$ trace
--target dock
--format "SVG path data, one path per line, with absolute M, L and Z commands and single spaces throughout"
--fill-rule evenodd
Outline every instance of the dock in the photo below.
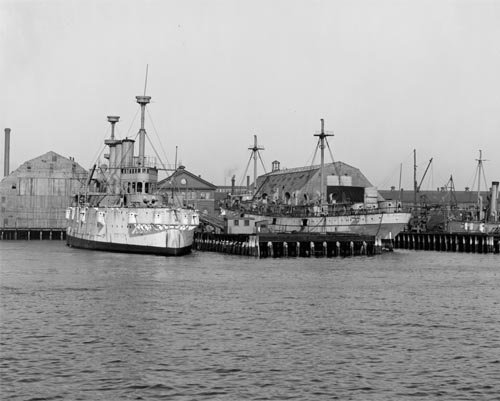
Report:
M 376 241 L 374 237 L 340 233 L 330 234 L 295 233 L 291 234 L 273 233 L 245 234 L 229 234 L 195 233 L 193 249 L 204 252 L 215 252 L 262 258 L 270 257 L 274 258 L 291 257 L 344 257 L 379 254 L 382 250 L 382 241 Z
M 0 228 L 0 240 L 66 240 L 66 229 L 60 228 Z
M 400 249 L 448 252 L 485 253 L 489 253 L 500 254 L 500 233 L 493 234 L 481 233 L 462 233 L 430 232 L 420 233 L 408 232 L 404 232 L 397 235 L 394 242 L 394 247 Z

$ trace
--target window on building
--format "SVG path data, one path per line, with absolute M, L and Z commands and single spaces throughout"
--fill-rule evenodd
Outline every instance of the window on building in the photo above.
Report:
M 141 182 L 137 182 L 137 191 L 138 193 L 142 193 L 143 183 Z
M 244 224 L 245 226 L 249 226 L 250 225 L 250 221 L 248 220 L 244 220 Z
M 239 226 L 239 220 L 234 220 L 234 226 Z

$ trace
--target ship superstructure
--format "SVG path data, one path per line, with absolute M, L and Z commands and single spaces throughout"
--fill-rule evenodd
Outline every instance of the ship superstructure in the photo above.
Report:
M 174 206 L 169 200 L 168 195 L 157 192 L 158 172 L 157 159 L 145 156 L 146 131 L 144 125 L 145 109 L 152 97 L 143 95 L 135 98 L 141 109 L 141 125 L 138 135 L 139 140 L 138 155 L 134 155 L 135 141 L 129 138 L 121 139 L 115 138 L 115 125 L 119 120 L 119 116 L 108 116 L 108 120 L 111 125 L 111 137 L 104 141 L 110 151 L 106 156 L 108 163 L 98 167 L 94 164 L 89 177 L 85 192 L 76 195 L 75 204 L 66 211 L 68 221 L 67 236 L 67 244 L 74 247 L 99 250 L 168 255 L 182 255 L 190 252 L 193 241 L 194 230 L 199 224 L 198 212 L 192 209 Z

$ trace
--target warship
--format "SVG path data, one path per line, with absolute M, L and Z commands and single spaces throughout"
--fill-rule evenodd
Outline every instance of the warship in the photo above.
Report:
M 136 96 L 136 100 L 141 109 L 141 125 L 138 134 L 139 144 L 138 155 L 134 155 L 135 139 L 115 139 L 115 125 L 119 120 L 119 116 L 107 116 L 108 121 L 111 125 L 111 137 L 104 141 L 110 152 L 104 156 L 109 162 L 99 166 L 96 173 L 96 163 L 91 169 L 84 192 L 76 195 L 74 205 L 66 210 L 67 228 L 67 245 L 71 247 L 97 250 L 179 256 L 191 252 L 195 228 L 199 226 L 199 216 L 197 210 L 173 205 L 167 194 L 158 191 L 158 173 L 160 169 L 156 158 L 145 156 L 146 131 L 144 125 L 146 105 L 150 102 L 151 96 Z

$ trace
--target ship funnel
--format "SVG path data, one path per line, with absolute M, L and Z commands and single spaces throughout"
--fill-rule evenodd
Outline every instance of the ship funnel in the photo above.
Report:
M 499 182 L 497 181 L 493 181 L 492 183 L 491 194 L 491 198 L 490 215 L 491 219 L 494 223 L 498 221 L 498 212 L 497 208 L 499 189 Z
M 122 167 L 129 167 L 133 166 L 134 143 L 134 140 L 126 138 L 126 139 L 122 140 L 121 159 L 122 157 Z
M 140 104 L 141 108 L 141 127 L 139 133 L 139 164 L 143 167 L 145 160 L 145 136 L 146 132 L 144 127 L 145 115 L 145 108 L 148 103 L 150 103 L 151 97 L 149 96 L 136 96 L 136 101 Z
M 9 128 L 5 128 L 5 134 L 4 163 L 4 176 L 8 176 L 9 175 L 10 165 L 10 135 L 11 129 Z
M 110 151 L 109 156 L 109 165 L 110 169 L 115 168 L 116 166 L 116 150 L 115 148 L 118 141 L 115 140 L 114 134 L 115 128 L 115 124 L 119 121 L 119 117 L 117 116 L 108 116 L 107 119 L 111 124 L 111 136 L 109 140 L 105 140 L 105 144 L 109 146 Z

